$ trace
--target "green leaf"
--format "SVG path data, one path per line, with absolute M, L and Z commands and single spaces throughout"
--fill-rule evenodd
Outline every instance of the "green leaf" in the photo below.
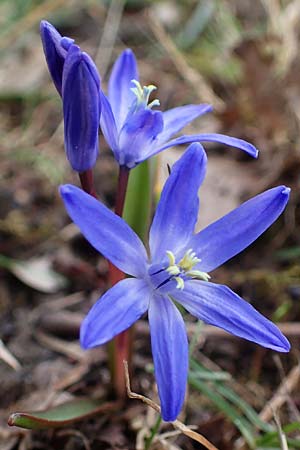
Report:
M 275 428 L 267 423 L 261 420 L 259 416 L 254 409 L 235 392 L 231 388 L 220 382 L 221 381 L 214 376 L 220 372 L 213 372 L 205 368 L 196 361 L 193 358 L 190 363 L 192 369 L 193 367 L 195 371 L 194 373 L 195 378 L 198 373 L 202 374 L 204 369 L 207 373 L 207 377 L 210 381 L 214 381 L 214 389 L 224 398 L 228 400 L 240 410 L 255 427 L 264 431 L 269 432 L 275 431 Z M 209 373 L 211 376 L 209 379 Z
M 237 409 L 235 408 L 220 395 L 210 388 L 206 382 L 202 382 L 197 379 L 191 374 L 189 376 L 189 381 L 190 385 L 196 389 L 201 392 L 214 403 L 217 408 L 225 414 L 230 420 L 239 430 L 251 448 L 255 448 L 255 441 L 253 433 L 253 428 L 249 422 L 244 418 L 241 415 Z
M 280 444 L 278 433 L 278 430 L 266 433 L 256 441 L 257 446 L 257 450 L 268 449 L 272 446 L 273 447 L 279 448 Z M 296 431 L 300 432 L 300 422 L 294 422 L 293 423 L 287 424 L 282 426 L 282 429 L 285 434 L 291 433 Z M 300 448 L 300 439 L 292 439 L 287 437 L 287 441 L 290 446 L 296 448 Z
M 283 261 L 292 261 L 299 258 L 300 254 L 300 247 L 298 246 L 293 246 L 295 247 L 285 248 L 275 253 L 275 256 L 278 260 Z
M 237 394 L 234 391 L 227 387 L 216 382 L 216 388 L 219 393 L 225 398 L 230 401 L 242 411 L 250 422 L 259 429 L 266 431 L 273 431 L 274 427 L 265 422 L 262 421 L 259 416 L 253 408 Z
M 105 413 L 117 407 L 117 403 L 103 403 L 103 401 L 83 398 L 78 399 L 63 403 L 43 411 L 27 412 L 16 412 L 11 414 L 8 420 L 8 425 L 29 429 L 45 429 L 62 427 L 87 418 L 100 413 Z
M 191 16 L 186 23 L 183 28 L 177 36 L 175 40 L 177 44 L 181 49 L 186 50 L 197 42 L 201 34 L 212 18 L 215 11 L 217 5 L 216 5 L 215 1 L 207 2 L 202 2 L 200 1 L 196 7 L 195 7 Z
M 129 179 L 123 215 L 126 222 L 130 225 L 143 241 L 145 241 L 148 231 L 151 208 L 151 193 L 150 167 L 148 161 L 145 161 L 130 171 Z

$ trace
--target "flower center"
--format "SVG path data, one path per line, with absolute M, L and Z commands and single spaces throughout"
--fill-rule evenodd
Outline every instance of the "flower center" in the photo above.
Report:
M 136 86 L 130 90 L 135 94 L 136 98 L 136 104 L 135 106 L 136 110 L 142 107 L 151 109 L 152 107 L 161 105 L 158 99 L 154 99 L 151 103 L 148 104 L 149 100 L 149 98 L 152 92 L 158 88 L 154 85 L 142 86 L 141 85 L 137 80 L 132 80 L 132 83 Z
M 176 263 L 176 259 L 174 254 L 171 250 L 166 252 L 169 260 L 169 264 L 166 268 L 159 265 L 154 265 L 149 269 L 149 273 L 152 283 L 155 287 L 155 289 L 159 289 L 163 288 L 167 290 L 168 284 L 171 280 L 176 280 L 176 289 L 184 289 L 185 280 L 189 279 L 195 279 L 205 281 L 209 281 L 210 275 L 205 272 L 193 269 L 201 260 L 197 257 L 195 252 L 191 249 L 189 249 L 178 263 Z
M 169 260 L 169 265 L 166 270 L 169 274 L 173 276 L 177 283 L 177 289 L 184 289 L 184 277 L 206 281 L 208 281 L 211 277 L 205 272 L 197 270 L 193 270 L 193 267 L 198 264 L 201 260 L 196 255 L 193 249 L 189 249 L 184 255 L 182 259 L 176 264 L 176 260 L 173 252 L 169 251 L 166 252 Z

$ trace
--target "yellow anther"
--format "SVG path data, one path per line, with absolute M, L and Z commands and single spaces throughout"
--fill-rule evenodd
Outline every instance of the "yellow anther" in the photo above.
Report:
M 175 277 L 174 279 L 176 280 L 177 284 L 176 288 L 182 290 L 183 290 L 184 286 L 184 280 L 180 277 Z
M 195 279 L 204 281 L 208 281 L 211 277 L 205 272 L 197 270 L 192 270 L 194 266 L 198 264 L 201 260 L 197 257 L 195 252 L 191 249 L 189 249 L 182 258 L 179 263 L 176 264 L 176 259 L 174 253 L 171 251 L 166 251 L 169 261 L 169 266 L 165 270 L 173 277 L 177 284 L 176 288 L 181 290 L 184 289 L 184 280 L 182 277 L 182 275 Z
M 197 259 L 195 252 L 194 253 L 192 249 L 189 249 L 180 261 L 178 265 L 185 271 L 190 271 L 195 265 L 201 261 L 198 257 Z
M 179 275 L 180 274 L 180 270 L 178 266 L 176 265 L 171 265 L 173 266 L 169 266 L 166 270 L 170 275 L 175 276 Z
M 192 270 L 187 272 L 186 271 L 186 275 L 192 277 L 192 278 L 205 281 L 209 281 L 211 277 L 210 276 L 208 273 L 196 270 Z
M 171 266 L 175 265 L 175 257 L 172 251 L 166 251 L 167 257 L 168 255 L 169 262 L 169 266 Z
M 160 104 L 159 100 L 157 99 L 153 100 L 152 102 L 148 104 L 149 100 L 149 98 L 152 92 L 158 88 L 154 85 L 142 86 L 141 85 L 137 80 L 131 80 L 131 82 L 136 86 L 130 90 L 136 95 L 137 99 L 137 104 L 140 105 L 144 105 L 144 107 L 147 107 L 151 109 L 154 106 L 159 106 Z

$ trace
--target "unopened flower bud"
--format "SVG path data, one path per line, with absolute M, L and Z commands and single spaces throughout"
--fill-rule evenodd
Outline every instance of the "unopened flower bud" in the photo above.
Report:
M 64 64 L 67 53 L 69 47 L 73 44 L 74 40 L 67 37 L 63 38 L 60 34 L 49 22 L 45 21 L 41 21 L 40 28 L 41 37 L 45 56 L 46 60 L 51 76 L 56 88 L 60 95 L 62 95 L 62 76 Z
M 65 146 L 67 157 L 73 169 L 80 173 L 90 169 L 95 164 L 98 152 L 98 132 L 101 106 L 100 103 L 100 79 L 97 68 L 92 60 L 86 53 L 82 52 L 79 47 L 75 45 L 71 45 L 68 51 L 64 64 L 62 84 L 62 91 L 64 122 Z

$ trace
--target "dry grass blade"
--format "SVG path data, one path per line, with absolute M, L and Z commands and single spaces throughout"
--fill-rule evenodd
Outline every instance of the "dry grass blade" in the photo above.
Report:
M 9 351 L 5 346 L 1 339 L 0 342 L 0 359 L 1 359 L 16 371 L 22 368 L 19 362 Z
M 200 341 L 203 337 L 208 338 L 224 338 L 234 340 L 238 338 L 222 329 L 209 325 L 202 325 L 201 332 Z M 300 322 L 282 322 L 276 324 L 283 334 L 289 337 L 300 337 Z M 188 334 L 192 336 L 196 331 L 197 327 L 197 323 L 189 323 L 187 326 Z
M 275 412 L 274 414 L 274 418 L 278 432 L 280 441 L 281 449 L 282 450 L 288 450 L 288 446 L 286 436 L 282 429 L 281 424 L 279 417 Z
M 112 51 L 113 49 L 118 32 L 122 16 L 125 3 L 125 0 L 113 0 L 110 5 L 107 15 L 102 35 L 101 40 L 97 53 L 95 57 L 95 64 L 101 66 L 101 73 L 103 79 L 106 74 L 111 58 Z
M 62 354 L 68 357 L 80 362 L 86 358 L 86 354 L 77 343 L 71 342 L 66 341 L 61 339 L 55 338 L 47 334 L 40 331 L 35 331 L 35 338 L 45 346 L 50 349 L 54 351 Z
M 189 437 L 195 441 L 199 443 L 209 450 L 218 450 L 213 444 L 208 441 L 205 437 L 198 433 L 192 430 L 187 426 L 178 420 L 174 420 L 176 421 L 171 422 L 172 425 L 183 434 Z M 127 394 L 129 398 L 136 399 L 141 401 L 152 408 L 160 414 L 161 410 L 160 406 L 158 405 L 150 399 L 140 394 L 135 393 L 131 391 L 129 374 L 127 361 L 123 361 L 125 370 L 126 384 Z
M 81 380 L 83 376 L 87 374 L 90 368 L 89 364 L 85 363 L 80 363 L 67 373 L 67 375 L 57 381 L 54 385 L 54 390 L 57 391 L 62 391 Z
M 274 411 L 276 412 L 288 399 L 288 395 L 295 389 L 299 381 L 300 377 L 300 365 L 297 365 L 292 369 L 282 382 L 273 396 L 263 409 L 259 415 L 263 421 L 268 422 L 274 415 Z
M 216 110 L 221 111 L 224 107 L 224 103 L 213 91 L 199 72 L 190 67 L 183 55 L 178 49 L 168 34 L 158 20 L 156 16 L 155 17 L 151 11 L 148 14 L 148 22 L 155 36 L 172 60 L 175 67 L 184 80 L 188 82 L 193 89 L 200 102 L 204 101 L 212 104 Z

